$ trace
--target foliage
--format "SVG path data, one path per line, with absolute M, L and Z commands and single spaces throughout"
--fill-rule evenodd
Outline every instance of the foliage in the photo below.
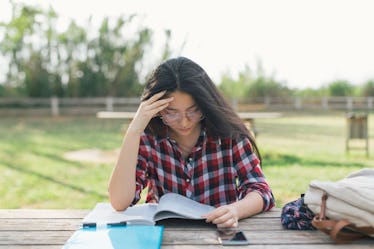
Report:
M 293 91 L 295 96 L 306 97 L 319 97 L 326 96 L 328 95 L 326 87 L 321 87 L 317 89 L 310 88 L 300 89 L 298 89 Z
M 285 85 L 280 82 L 276 81 L 273 77 L 266 76 L 264 71 L 260 62 L 258 62 L 256 73 L 253 73 L 248 65 L 245 66 L 244 70 L 239 72 L 237 80 L 233 79 L 229 73 L 225 73 L 222 77 L 221 83 L 219 87 L 227 97 L 234 98 L 239 98 L 239 99 L 247 97 L 251 98 L 264 97 L 278 97 L 291 96 L 292 94 L 291 90 L 286 87 Z
M 98 28 L 94 27 L 92 17 L 88 20 L 86 25 L 80 25 L 72 19 L 66 29 L 62 31 L 57 30 L 58 14 L 51 8 L 47 9 L 11 1 L 13 15 L 10 21 L 0 24 L 0 52 L 2 56 L 1 60 L 6 62 L 8 66 L 4 82 L 0 82 L 0 96 L 58 97 L 133 96 L 139 96 L 142 88 L 142 81 L 154 65 L 168 58 L 173 54 L 170 45 L 172 35 L 170 30 L 165 30 L 165 41 L 160 52 L 160 58 L 150 58 L 146 57 L 147 52 L 151 49 L 153 33 L 149 28 L 141 26 L 136 15 L 120 16 L 116 18 L 104 18 Z M 374 84 L 372 79 L 360 86 L 356 87 L 346 80 L 338 80 L 318 89 L 312 89 L 292 90 L 273 76 L 266 75 L 259 61 L 254 72 L 248 65 L 234 77 L 228 72 L 223 73 L 219 87 L 226 96 L 233 99 L 273 97 L 304 96 L 374 96 Z M 145 63 L 150 68 L 144 67 Z
M 5 86 L 0 84 L 0 97 L 3 96 L 5 96 L 6 90 Z
M 370 80 L 366 82 L 363 86 L 362 92 L 362 96 L 366 97 L 370 97 L 374 96 L 374 80 Z
M 251 83 L 250 87 L 249 87 L 247 96 L 255 98 L 256 97 L 282 97 L 291 96 L 291 91 L 285 86 L 278 82 L 272 78 L 268 78 L 261 76 Z
M 122 16 L 112 19 L 104 17 L 98 30 L 92 30 L 92 18 L 89 19 L 86 27 L 78 25 L 73 19 L 65 31 L 59 33 L 56 26 L 58 19 L 58 15 L 52 8 L 45 10 L 38 7 L 12 2 L 12 19 L 7 23 L 2 23 L 0 32 L 4 34 L 1 42 L 0 51 L 9 64 L 6 80 L 6 84 L 19 92 L 19 94 L 34 97 L 47 97 L 51 96 L 70 97 L 105 96 L 132 96 L 139 95 L 142 88 L 139 77 L 139 73 L 145 53 L 152 43 L 152 31 L 148 28 L 140 26 L 136 21 L 136 15 Z M 167 41 L 161 54 L 162 58 L 169 56 L 171 52 L 168 45 L 171 35 L 170 31 L 166 31 Z M 0 94 L 5 95 L 8 88 L 3 88 Z
M 345 80 L 338 80 L 331 83 L 327 86 L 329 94 L 329 96 L 351 96 L 353 93 L 353 88 L 352 84 Z
M 248 91 L 252 77 L 250 68 L 247 65 L 242 73 L 241 71 L 239 74 L 238 80 L 233 79 L 228 71 L 226 73 L 222 75 L 221 82 L 219 86 L 220 90 L 224 93 L 226 97 L 234 99 L 241 98 L 245 97 L 245 96 Z

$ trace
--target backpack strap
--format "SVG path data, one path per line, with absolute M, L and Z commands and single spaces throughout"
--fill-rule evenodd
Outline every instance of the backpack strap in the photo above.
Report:
M 352 242 L 352 241 L 369 236 L 369 234 L 374 234 L 374 228 L 370 227 L 357 227 L 349 221 L 345 220 L 340 220 L 338 221 L 329 219 L 325 216 L 326 212 L 326 205 L 327 195 L 325 192 L 322 197 L 321 208 L 320 213 L 313 218 L 312 225 L 323 232 L 330 236 L 335 242 L 339 244 Z

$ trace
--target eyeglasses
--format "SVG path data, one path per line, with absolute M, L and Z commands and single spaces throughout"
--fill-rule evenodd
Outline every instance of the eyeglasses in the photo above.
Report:
M 172 112 L 165 110 L 160 112 L 162 121 L 166 124 L 172 124 L 183 121 L 182 120 L 184 115 L 189 121 L 193 122 L 197 122 L 203 119 L 204 117 L 201 112 L 201 111 L 197 109 L 195 110 L 187 111 L 183 113 L 179 112 Z

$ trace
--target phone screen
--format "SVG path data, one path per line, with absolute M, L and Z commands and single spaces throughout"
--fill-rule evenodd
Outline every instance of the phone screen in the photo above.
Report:
M 247 245 L 250 243 L 249 242 L 246 238 L 243 232 L 236 229 L 228 228 L 230 229 L 224 229 L 220 228 L 219 230 L 218 228 L 218 239 L 220 244 L 225 245 Z

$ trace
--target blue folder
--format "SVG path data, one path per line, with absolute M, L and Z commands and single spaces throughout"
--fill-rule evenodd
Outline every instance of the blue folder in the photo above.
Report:
M 158 249 L 161 247 L 163 230 L 163 226 L 153 226 L 131 225 L 126 226 L 110 227 L 101 229 L 91 228 L 82 228 L 76 231 L 66 243 L 62 249 L 134 249 Z

